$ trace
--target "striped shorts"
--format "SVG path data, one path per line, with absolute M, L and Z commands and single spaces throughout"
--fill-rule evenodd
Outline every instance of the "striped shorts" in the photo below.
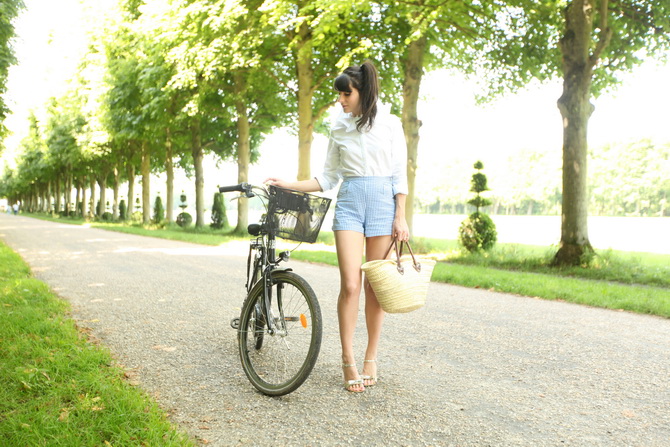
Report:
M 335 209 L 335 214 L 332 231 L 345 230 L 357 231 L 368 237 L 391 235 L 395 213 L 395 200 L 393 194 L 392 177 L 346 177 L 339 189 Z

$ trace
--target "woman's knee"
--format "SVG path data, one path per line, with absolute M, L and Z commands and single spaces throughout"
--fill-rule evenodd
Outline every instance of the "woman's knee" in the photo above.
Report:
M 340 296 L 344 299 L 355 299 L 357 300 L 360 294 L 361 290 L 361 283 L 356 281 L 342 281 L 341 286 Z

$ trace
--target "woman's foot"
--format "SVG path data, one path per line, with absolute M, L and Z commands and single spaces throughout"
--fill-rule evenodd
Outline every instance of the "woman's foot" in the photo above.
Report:
M 377 373 L 377 367 L 375 358 L 370 360 L 364 360 L 363 372 L 360 377 L 363 381 L 364 386 L 368 387 L 375 386 L 378 380 Z
M 358 375 L 357 369 L 355 364 L 348 364 L 344 363 L 342 364 L 344 375 L 344 387 L 347 391 L 359 393 L 365 391 L 364 381 Z

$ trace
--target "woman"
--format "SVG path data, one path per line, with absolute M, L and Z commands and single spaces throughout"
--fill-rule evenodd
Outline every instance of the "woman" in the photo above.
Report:
M 405 204 L 407 191 L 406 162 L 406 144 L 400 119 L 378 108 L 378 77 L 376 69 L 369 60 L 360 65 L 349 67 L 335 79 L 334 86 L 339 93 L 338 101 L 343 110 L 332 127 L 327 156 L 323 173 L 310 180 L 288 182 L 275 178 L 266 179 L 266 183 L 303 192 L 324 191 L 334 188 L 343 179 L 336 202 L 333 230 L 335 237 L 341 283 L 338 301 L 338 317 L 342 350 L 344 389 L 353 392 L 363 392 L 366 386 L 374 386 L 377 382 L 377 353 L 384 314 L 369 283 L 365 282 L 365 312 L 368 340 L 361 376 L 356 368 L 353 341 L 358 314 L 360 293 L 362 285 L 361 260 L 364 250 L 367 261 L 383 258 L 393 238 L 402 241 L 409 240 L 409 231 L 405 216 Z

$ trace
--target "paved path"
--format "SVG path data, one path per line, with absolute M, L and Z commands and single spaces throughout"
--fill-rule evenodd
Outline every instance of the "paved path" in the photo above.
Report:
M 670 446 L 670 320 L 432 283 L 426 307 L 411 314 L 387 316 L 379 363 L 381 383 L 358 396 L 342 390 L 335 306 L 339 278 L 335 268 L 291 261 L 293 268 L 308 279 L 319 295 L 325 322 L 324 341 L 319 361 L 307 382 L 295 392 L 282 398 L 269 398 L 257 393 L 244 376 L 237 358 L 235 332 L 228 326 L 243 298 L 246 247 L 206 247 L 4 215 L 0 215 L 0 237 L 30 264 L 35 275 L 72 303 L 74 317 L 114 353 L 134 381 L 153 395 L 170 414 L 172 419 L 204 444 L 220 446 L 254 445 L 505 446 Z M 363 353 L 364 326 L 361 319 L 356 353 Z

